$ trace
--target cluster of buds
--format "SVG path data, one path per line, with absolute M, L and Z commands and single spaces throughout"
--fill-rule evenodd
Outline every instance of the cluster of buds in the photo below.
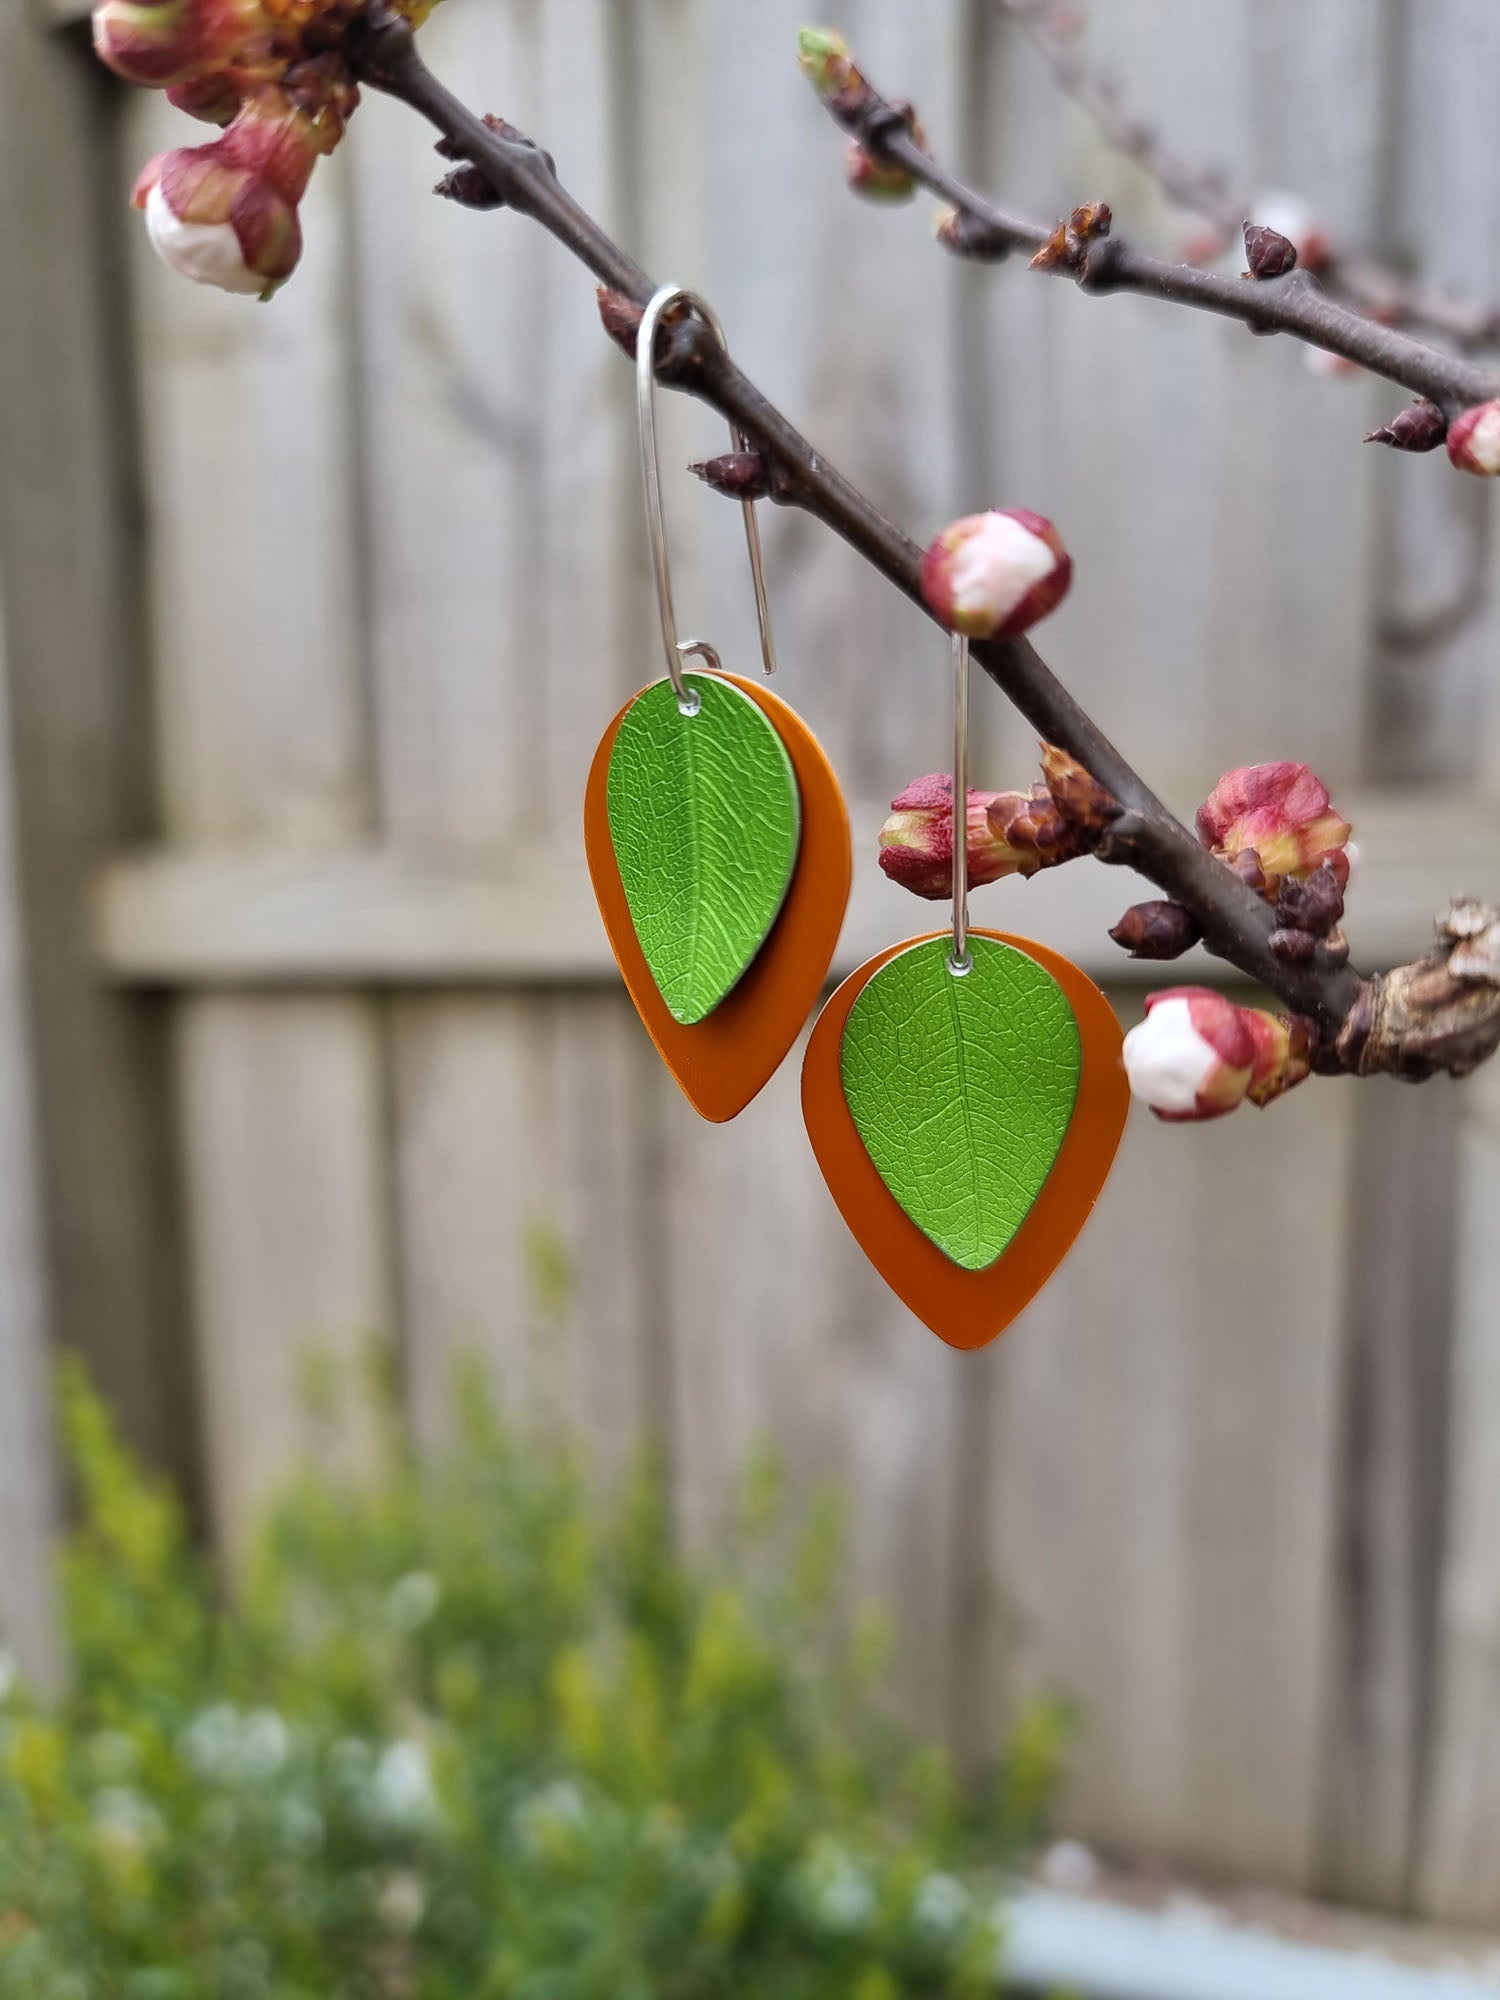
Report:
M 1109 237 L 1112 224 L 1112 211 L 1106 202 L 1096 201 L 1077 206 L 1066 220 L 1058 222 L 1045 242 L 1031 259 L 1029 268 L 1041 271 L 1082 271 L 1086 263 L 1090 246 Z
M 1326 865 L 1341 890 L 1348 882 L 1350 823 L 1333 810 L 1326 785 L 1303 763 L 1281 762 L 1236 768 L 1222 776 L 1195 816 L 1200 840 L 1274 906 L 1286 880 L 1305 881 Z
M 99 0 L 94 11 L 94 45 L 105 64 L 132 83 L 165 90 L 173 104 L 204 122 L 223 128 L 221 138 L 204 146 L 172 150 L 149 163 L 137 184 L 133 200 L 144 211 L 151 242 L 166 262 L 185 277 L 232 292 L 268 297 L 292 274 L 301 253 L 300 203 L 317 160 L 338 145 L 359 95 L 340 50 L 340 37 L 357 10 L 355 0 Z M 425 19 L 436 0 L 392 0 L 398 11 L 415 24 Z
M 924 151 L 926 142 L 912 105 L 904 101 L 887 102 L 876 93 L 857 67 L 842 36 L 830 29 L 802 28 L 798 38 L 798 65 L 836 120 L 852 133 L 846 156 L 846 180 L 852 191 L 870 200 L 897 204 L 913 198 L 917 184 L 908 170 L 887 156 L 880 142 L 884 133 L 903 128 Z
M 957 520 L 941 531 L 926 551 L 920 574 L 924 599 L 946 627 L 972 638 L 1010 640 L 1018 637 L 1057 606 L 1070 586 L 1073 564 L 1052 521 L 1026 509 L 993 510 Z
M 1212 989 L 1186 987 L 1157 992 L 1148 997 L 1146 1018 L 1124 1038 L 1123 1058 L 1133 1095 L 1166 1122 L 1201 1122 L 1225 1115 L 1247 1101 L 1261 1108 L 1304 1080 L 1312 1068 L 1312 1043 L 1306 1021 L 1237 1005 Z
M 966 818 L 967 871 L 970 888 L 1015 875 L 1025 878 L 1090 852 L 1117 811 L 1114 798 L 1071 758 L 1051 744 L 1041 746 L 1045 782 L 1023 793 L 968 790 Z M 898 794 L 879 836 L 879 865 L 889 878 L 927 900 L 943 900 L 951 894 L 953 853 L 953 778 L 945 773 L 920 777 Z
M 1478 476 L 1489 477 L 1500 475 L 1500 401 L 1490 401 L 1463 411 L 1448 429 L 1446 442 L 1450 460 L 1455 468 Z

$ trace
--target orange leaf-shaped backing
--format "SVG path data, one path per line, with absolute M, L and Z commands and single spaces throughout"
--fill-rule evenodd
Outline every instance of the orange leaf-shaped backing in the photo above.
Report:
M 698 1113 L 714 1123 L 732 1119 L 758 1094 L 790 1051 L 820 993 L 838 940 L 849 895 L 852 861 L 847 811 L 838 780 L 820 744 L 796 712 L 758 681 L 724 675 L 759 705 L 782 737 L 799 785 L 802 821 L 800 847 L 791 885 L 776 921 L 748 969 L 713 1012 L 691 1027 L 675 1021 L 663 1000 L 637 939 L 610 834 L 607 793 L 610 756 L 629 702 L 613 720 L 595 754 L 586 791 L 584 822 L 586 853 L 594 891 L 613 952 L 630 996 L 666 1065 Z
M 1083 1060 L 1074 1110 L 1050 1176 L 1008 1247 L 993 1264 L 976 1271 L 955 1263 L 907 1216 L 884 1183 L 860 1137 L 844 1095 L 841 1058 L 843 1030 L 856 1000 L 875 973 L 917 940 L 903 940 L 861 967 L 836 990 L 819 1017 L 804 1059 L 802 1090 L 804 1117 L 814 1152 L 837 1206 L 871 1263 L 908 1307 L 947 1344 L 967 1350 L 982 1347 L 997 1337 L 1036 1295 L 1072 1247 L 1108 1178 L 1129 1111 L 1129 1089 L 1121 1061 L 1122 1032 L 1105 997 L 1075 965 L 1041 945 L 1000 932 L 977 931 L 1032 956 L 1057 982 L 1075 1013 Z

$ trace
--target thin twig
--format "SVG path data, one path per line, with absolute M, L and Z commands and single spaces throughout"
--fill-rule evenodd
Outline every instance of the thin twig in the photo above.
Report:
M 851 65 L 847 87 L 822 98 L 831 115 L 873 154 L 897 166 L 950 205 L 972 227 L 969 248 L 989 257 L 1030 250 L 1039 268 L 1072 277 L 1085 293 L 1126 291 L 1236 319 L 1259 334 L 1285 332 L 1398 383 L 1437 404 L 1450 421 L 1463 409 L 1500 397 L 1500 372 L 1432 347 L 1329 296 L 1313 274 L 1298 268 L 1272 279 L 1235 278 L 1153 256 L 1106 232 L 1075 241 L 1062 224 L 1047 225 L 1011 214 L 942 165 L 914 135 L 910 111 L 887 100 Z
M 1197 917 L 1209 949 L 1276 994 L 1295 1012 L 1313 1018 L 1330 1039 L 1355 1009 L 1366 987 L 1355 972 L 1323 953 L 1303 967 L 1281 964 L 1267 948 L 1276 914 L 1179 823 L 1024 640 L 974 643 L 973 656 L 1043 738 L 1061 747 L 1112 793 L 1125 812 L 1121 832 L 1109 842 L 1109 859 L 1134 867 Z M 378 8 L 365 13 L 348 31 L 348 56 L 359 79 L 407 103 L 434 124 L 455 156 L 473 162 L 505 205 L 536 220 L 613 291 L 643 308 L 657 287 L 564 189 L 540 148 L 493 129 L 467 108 L 426 68 L 407 22 Z M 927 610 L 920 589 L 921 550 L 815 449 L 692 318 L 672 327 L 657 367 L 662 381 L 700 397 L 737 424 L 787 478 L 786 497 L 831 527 L 907 597 Z
M 1203 218 L 1222 239 L 1226 249 L 1237 241 L 1241 225 L 1253 215 L 1253 206 L 1219 171 L 1186 161 L 1127 101 L 1117 78 L 1087 60 L 1072 34 L 1060 26 L 1055 0 L 996 0 L 1001 9 L 1021 26 L 1049 64 L 1060 88 L 1088 114 L 1111 147 L 1134 162 L 1179 208 Z M 1500 307 L 1458 297 L 1408 278 L 1377 259 L 1331 243 L 1318 273 L 1331 290 L 1388 325 L 1419 326 L 1460 348 L 1472 351 L 1500 346 Z

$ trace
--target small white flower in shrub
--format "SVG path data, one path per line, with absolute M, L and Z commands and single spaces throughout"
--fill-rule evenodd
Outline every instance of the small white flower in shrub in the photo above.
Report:
M 560 1779 L 540 1788 L 520 1803 L 514 1812 L 513 1825 L 518 1840 L 528 1853 L 538 1857 L 553 1853 L 581 1830 L 588 1818 L 589 1806 L 582 1789 L 571 1780 Z
M 384 1748 L 364 1789 L 363 1804 L 365 1815 L 372 1824 L 385 1832 L 414 1834 L 428 1830 L 440 1822 L 441 1814 L 427 1749 L 414 1739 L 403 1739 Z
M 404 1633 L 413 1633 L 428 1623 L 437 1611 L 441 1598 L 441 1584 L 431 1572 L 417 1571 L 401 1577 L 390 1587 L 385 1599 L 385 1615 L 392 1628 Z
M 876 1913 L 879 1899 L 868 1872 L 834 1839 L 819 1839 L 804 1860 L 800 1874 L 800 1893 L 809 1917 L 819 1929 L 834 1935 L 854 1935 L 864 1930 Z
M 972 1893 L 955 1875 L 945 1871 L 932 1871 L 920 1884 L 912 1901 L 911 1918 L 914 1927 L 936 1941 L 945 1941 L 953 1937 L 968 1922 L 972 1908 Z

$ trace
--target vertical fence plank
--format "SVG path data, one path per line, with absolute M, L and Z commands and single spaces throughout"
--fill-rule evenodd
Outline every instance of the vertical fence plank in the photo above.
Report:
M 135 497 L 130 481 L 131 415 L 121 317 L 115 96 L 83 48 L 47 33 L 15 6 L 0 19 L 0 258 L 8 275 L 0 328 L 0 577 L 4 590 L 8 733 L 5 752 L 12 814 L 30 1071 L 36 1106 L 37 1184 L 50 1333 L 83 1355 L 134 1446 L 188 1479 L 193 1471 L 182 1357 L 165 1098 L 166 1048 L 158 1009 L 101 990 L 88 933 L 85 890 L 94 865 L 117 842 L 141 836 L 149 817 Z
M 347 161 L 320 168 L 306 207 L 308 256 L 295 281 L 266 309 L 183 285 L 139 248 L 140 348 L 151 518 L 161 758 L 168 828 L 183 844 L 249 837 L 332 842 L 360 834 L 370 815 L 351 411 L 344 226 Z M 192 1218 L 195 1307 L 215 1528 L 231 1554 L 242 1547 L 261 1501 L 306 1444 L 306 1366 L 316 1353 L 348 1377 L 339 1401 L 346 1448 L 356 1458 L 366 1449 L 371 1412 L 354 1379 L 367 1342 L 393 1331 L 380 1154 L 383 1119 L 379 1014 L 371 1000 L 333 995 L 298 1002 L 224 995 L 183 1002 L 177 1039 L 184 1156 Z M 193 129 L 154 99 L 140 98 L 131 111 L 135 152 L 193 140 Z
M 1409 1901 L 1430 1730 L 1436 1602 L 1442 1567 L 1459 1131 L 1466 1088 L 1435 1080 L 1417 1092 L 1396 1082 L 1362 1082 L 1355 1114 L 1355 1146 L 1339 1469 L 1338 1634 L 1324 1758 L 1330 1789 L 1322 1881 L 1334 1894 L 1381 1907 L 1401 1910 Z
M 1483 1745 L 1469 1730 L 1476 1659 L 1469 1629 L 1450 1610 L 1476 1573 L 1471 1529 L 1456 1515 L 1451 1555 L 1445 1557 L 1445 1515 L 1487 1463 L 1477 1425 L 1489 1418 L 1455 1394 L 1467 1374 L 1483 1367 L 1471 1345 L 1484 1337 L 1467 1288 L 1458 1222 L 1472 1196 L 1459 1197 L 1455 1171 L 1487 1157 L 1482 1139 L 1460 1142 L 1472 1106 L 1486 1130 L 1484 1093 L 1467 1084 L 1451 1091 L 1427 1085 L 1417 1105 L 1399 1091 L 1362 1101 L 1362 1168 L 1351 1300 L 1345 1560 L 1341 1568 L 1347 1633 L 1331 1760 L 1334 1812 L 1328 1879 L 1338 1891 L 1401 1908 L 1415 1897 L 1436 1913 L 1494 1918 L 1500 1897 L 1480 1890 L 1462 1850 L 1483 1834 L 1472 1816 L 1472 1761 Z M 1500 619 L 1493 592 L 1495 509 L 1485 482 L 1454 477 L 1441 452 L 1430 459 L 1379 465 L 1371 758 L 1375 775 L 1392 782 L 1473 783 L 1487 779 L 1487 746 L 1500 739 L 1493 669 Z M 1484 298 L 1500 289 L 1494 218 L 1500 174 L 1500 138 L 1479 108 L 1483 78 L 1500 58 L 1500 21 L 1472 0 L 1437 0 L 1397 11 L 1387 227 L 1389 247 L 1429 284 Z M 1471 1580 L 1450 1586 L 1448 1562 Z
M 374 602 L 384 816 L 393 835 L 408 843 L 475 849 L 550 832 L 573 852 L 591 751 L 619 701 L 643 676 L 622 637 L 625 584 L 617 549 L 625 502 L 620 360 L 599 329 L 588 277 L 535 227 L 509 215 L 478 216 L 432 202 L 423 131 L 396 107 L 373 106 L 360 140 L 363 300 L 371 332 L 368 415 L 374 513 Z M 619 997 L 412 998 L 395 1008 L 396 1141 L 411 1392 L 421 1436 L 440 1436 L 451 1410 L 456 1363 L 466 1350 L 483 1357 L 510 1416 L 581 1425 L 606 1463 L 618 1467 L 645 1421 L 651 1316 L 639 1112 L 647 1056 Z M 429 60 L 463 96 L 539 134 L 584 202 L 607 217 L 615 195 L 612 27 L 604 0 L 451 11 L 431 24 Z
M 1316 1862 L 1328 1644 L 1338 1318 L 1343 1246 L 1339 1192 L 1350 1169 L 1350 1093 L 1314 1085 L 1258 1119 L 1246 1112 L 1219 1126 L 1167 1128 L 1136 1112 L 1119 1169 L 1071 1260 L 985 1363 L 989 1412 L 990 1611 L 982 1641 L 988 1704 L 1053 1685 L 1081 1699 L 1081 1730 L 1065 1822 L 1090 1837 L 1156 1848 L 1191 1861 L 1280 1883 L 1307 1883 Z
M 1500 1763 L 1500 1575 L 1494 1531 L 1495 1494 L 1500 1490 L 1500 1342 L 1496 1338 L 1494 1302 L 1500 1282 L 1500 1244 L 1493 1223 L 1500 1192 L 1500 1074 L 1491 1066 L 1466 1084 L 1466 1115 L 1462 1134 L 1447 1491 L 1448 1533 L 1438 1612 L 1436 1708 L 1416 1885 L 1417 1904 L 1424 1913 L 1446 1921 L 1493 1924 L 1500 1907 L 1493 1860 Z
M 16 886 L 13 811 L 8 770 L 0 786 L 0 1383 L 0 1549 L 0 1646 L 38 1684 L 53 1682 L 61 1669 L 51 1565 L 58 1498 L 47 1381 L 47 1294 L 39 1210 L 40 1170 L 34 1118 L 22 928 Z M 0 600 L 0 744 L 10 747 L 5 680 L 4 605 Z

